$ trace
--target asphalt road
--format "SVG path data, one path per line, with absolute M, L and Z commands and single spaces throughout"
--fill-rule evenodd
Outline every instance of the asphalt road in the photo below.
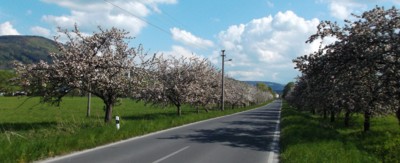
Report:
M 225 117 L 211 120 L 157 133 L 112 144 L 60 157 L 41 161 L 44 162 L 62 162 L 85 163 L 93 162 L 100 163 L 160 163 L 236 163 L 245 163 L 278 162 L 279 148 L 279 123 L 281 104 L 281 100 L 277 100 L 270 104 L 256 109 Z

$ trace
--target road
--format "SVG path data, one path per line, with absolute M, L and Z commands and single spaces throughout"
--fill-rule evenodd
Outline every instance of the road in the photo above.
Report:
M 43 162 L 63 162 L 86 163 L 91 162 L 102 163 L 123 163 L 127 162 L 148 163 L 190 163 L 236 163 L 245 163 L 278 162 L 279 148 L 279 123 L 281 104 L 279 99 L 268 105 L 252 110 L 233 115 L 180 127 L 150 135 L 132 139 L 76 153 L 69 155 L 42 161 Z

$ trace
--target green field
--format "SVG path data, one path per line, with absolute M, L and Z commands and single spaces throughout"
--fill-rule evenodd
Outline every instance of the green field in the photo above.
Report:
M 343 126 L 343 119 L 339 119 L 334 123 L 330 123 L 329 120 L 325 120 L 318 116 L 314 116 L 307 113 L 298 112 L 286 104 L 283 107 L 281 123 L 281 161 L 287 163 L 319 163 L 324 162 L 347 163 L 354 163 L 358 162 L 363 163 L 369 162 L 373 163 L 378 162 L 388 162 L 393 163 L 400 162 L 400 127 L 398 121 L 394 116 L 378 117 L 372 119 L 371 127 L 371 131 L 367 132 L 363 132 L 362 126 L 363 122 L 362 116 L 354 116 L 351 122 L 351 126 L 347 128 Z
M 119 105 L 114 107 L 113 116 L 117 115 L 121 118 L 120 122 L 121 126 L 120 130 L 117 130 L 114 122 L 110 124 L 105 124 L 104 119 L 103 102 L 97 98 L 92 99 L 91 118 L 86 118 L 86 97 L 69 97 L 65 98 L 59 107 L 39 103 L 39 98 L 15 97 L 0 97 L 0 144 L 1 148 L 0 153 L 0 162 L 29 162 L 46 158 L 58 155 L 66 154 L 74 151 L 81 150 L 152 132 L 188 123 L 206 119 L 249 109 L 257 107 L 256 106 L 238 109 L 221 111 L 217 110 L 207 113 L 202 110 L 199 114 L 193 108 L 183 107 L 183 116 L 180 117 L 176 115 L 176 110 L 174 107 L 164 108 L 160 108 L 149 106 L 145 106 L 142 102 L 137 103 L 129 99 L 123 99 Z

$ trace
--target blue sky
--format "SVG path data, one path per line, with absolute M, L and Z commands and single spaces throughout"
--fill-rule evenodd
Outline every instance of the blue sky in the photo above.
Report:
M 151 53 L 161 53 L 165 55 L 184 56 L 194 55 L 208 59 L 219 68 L 221 64 L 220 50 L 225 49 L 228 58 L 234 59 L 231 63 L 227 61 L 225 69 L 228 75 L 239 80 L 247 80 L 270 81 L 284 84 L 294 80 L 299 73 L 294 69 L 294 65 L 291 61 L 298 56 L 308 54 L 318 48 L 318 44 L 305 44 L 306 39 L 316 31 L 316 25 L 322 20 L 328 20 L 341 22 L 345 19 L 351 18 L 350 13 L 359 14 L 377 5 L 388 7 L 395 6 L 399 8 L 400 0 L 283 0 L 106 0 L 0 0 L 0 35 L 40 35 L 51 39 L 57 34 L 57 26 L 64 28 L 71 28 L 76 22 L 83 33 L 89 34 L 97 30 L 97 26 L 108 28 L 113 26 L 127 30 L 135 39 L 130 41 L 130 46 L 135 47 L 142 43 L 144 48 Z

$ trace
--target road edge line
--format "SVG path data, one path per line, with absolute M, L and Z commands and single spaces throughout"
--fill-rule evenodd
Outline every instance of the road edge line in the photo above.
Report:
M 282 107 L 282 100 L 280 103 L 280 108 L 278 116 L 279 117 L 277 121 L 276 122 L 275 130 L 272 143 L 271 142 L 271 147 L 272 149 L 277 148 L 279 148 L 280 130 L 279 132 L 280 128 L 280 119 Z M 268 156 L 267 163 L 273 163 L 275 159 L 275 153 L 273 150 L 269 152 Z M 276 161 L 279 162 L 279 160 Z M 278 156 L 279 158 L 279 153 Z

